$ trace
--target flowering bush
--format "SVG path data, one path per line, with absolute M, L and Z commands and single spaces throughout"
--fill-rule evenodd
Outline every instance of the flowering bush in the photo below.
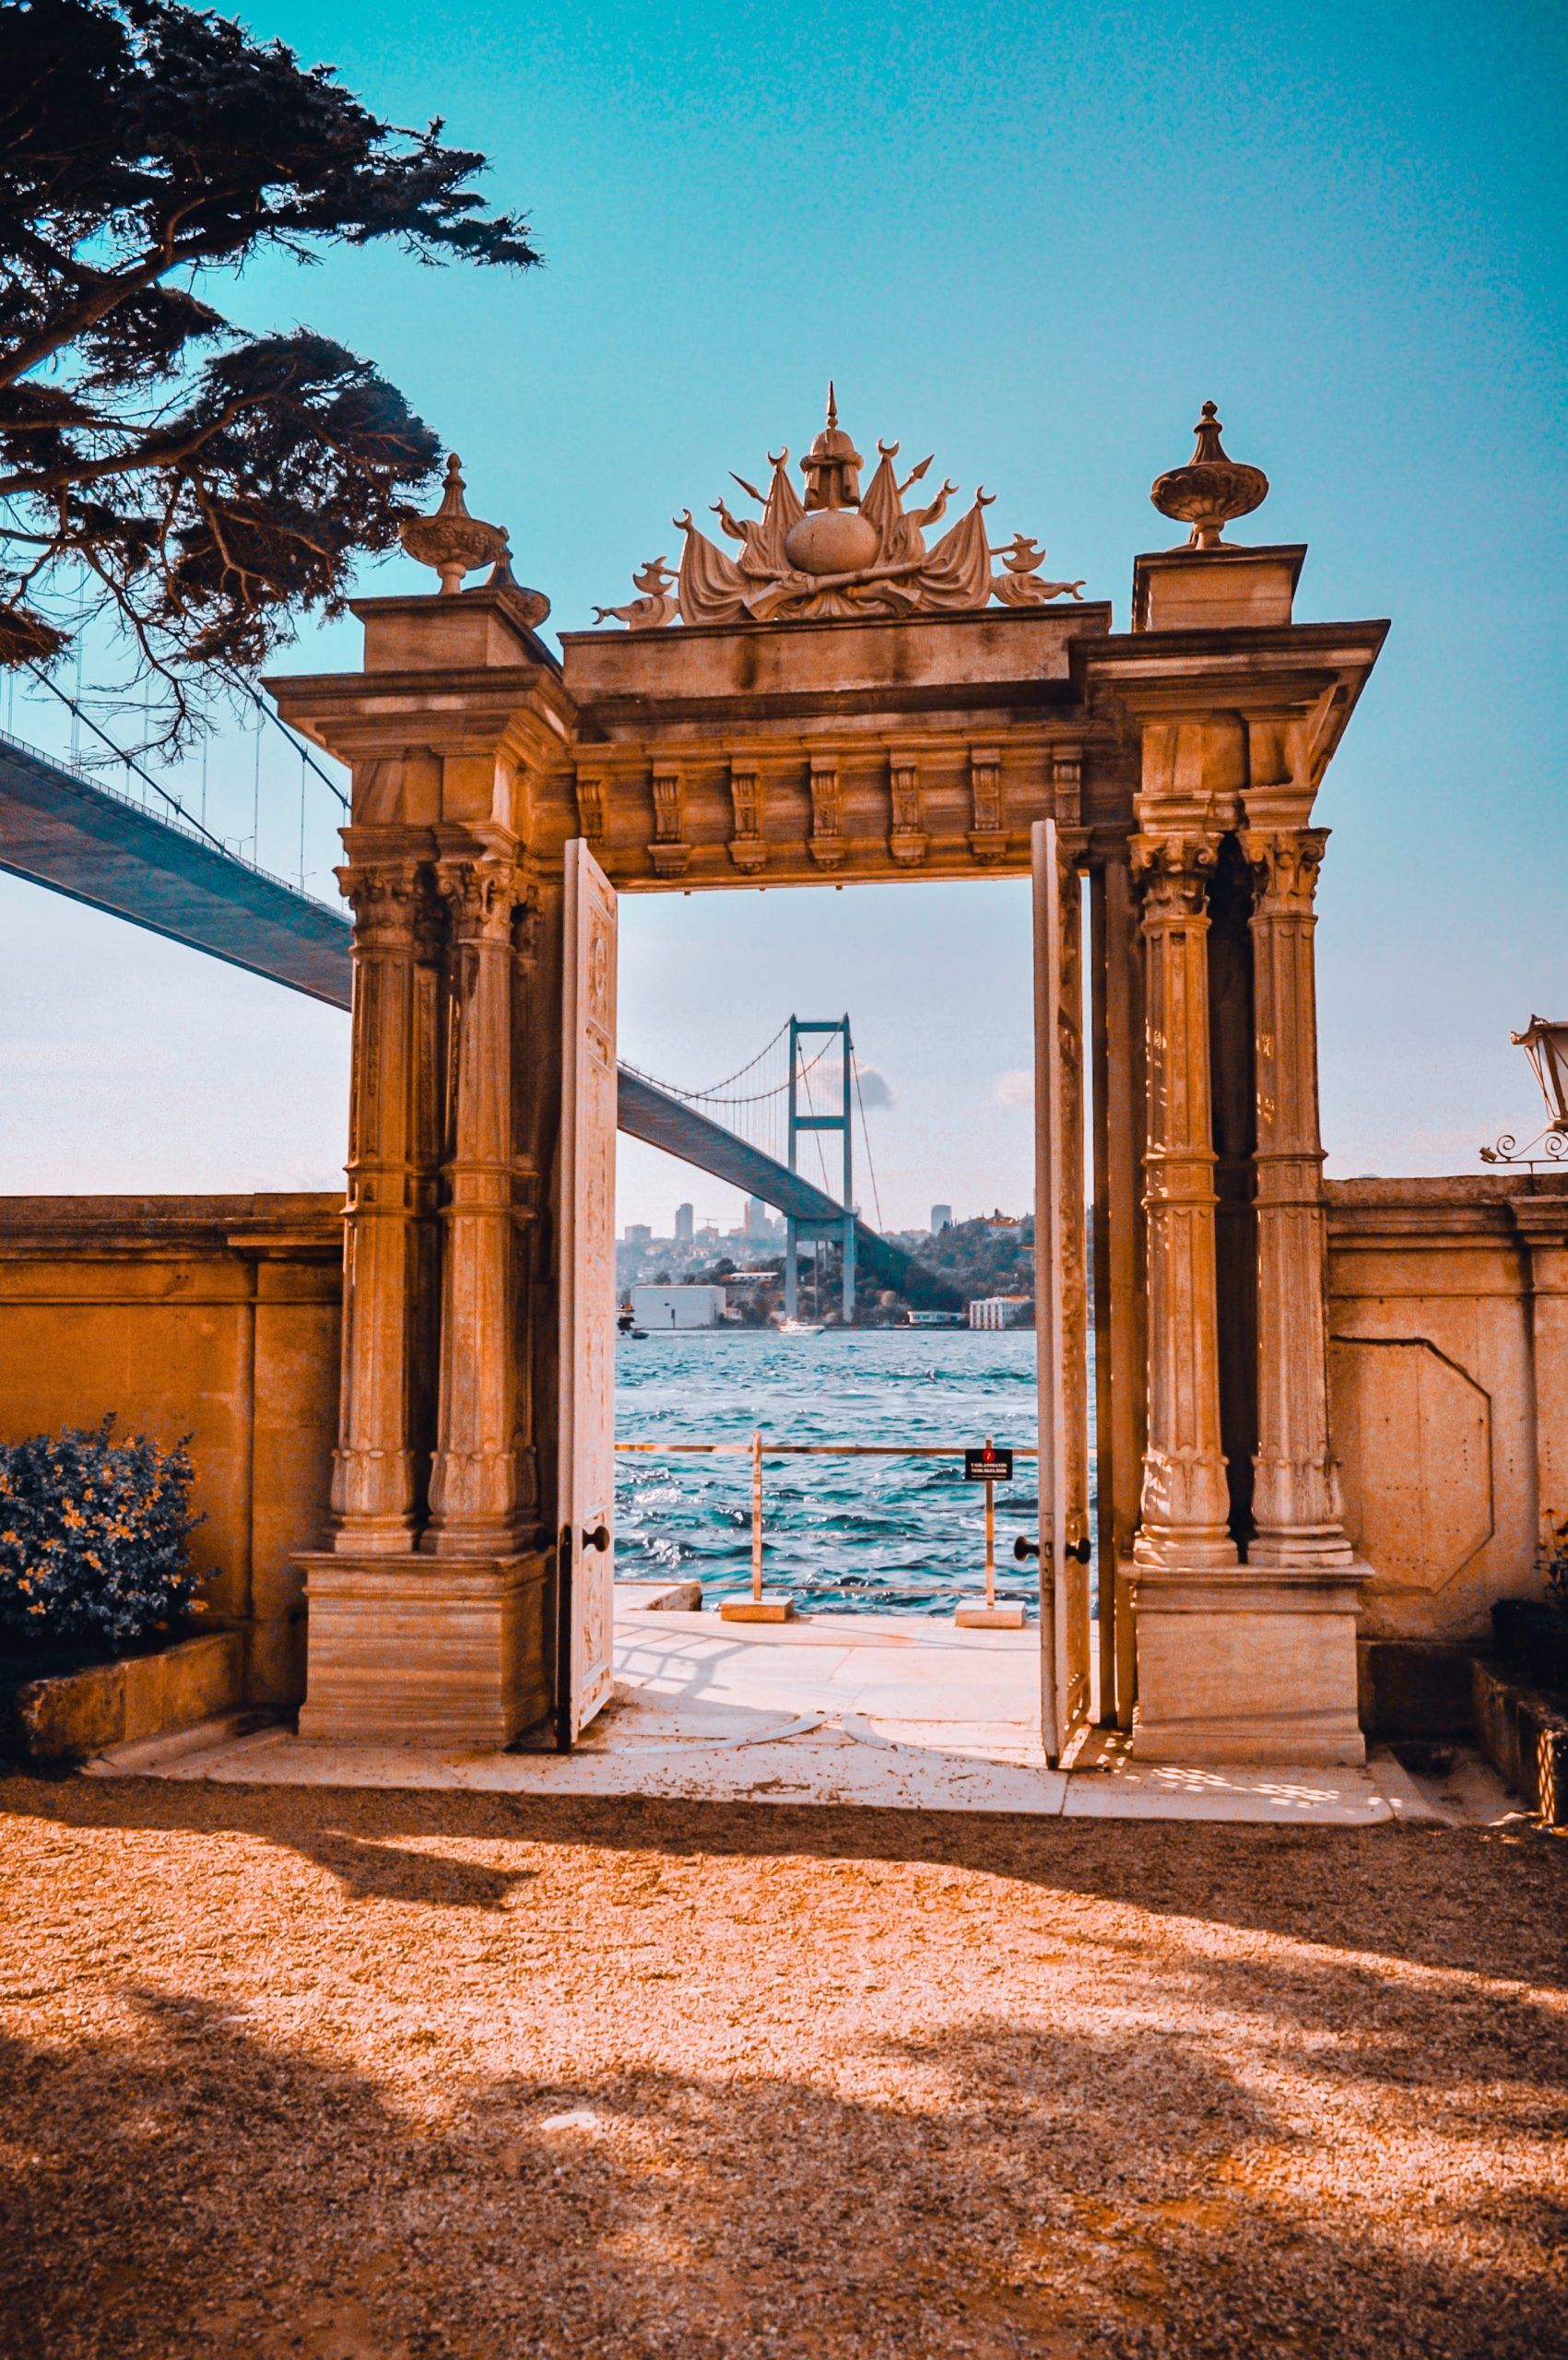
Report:
M 187 1512 L 193 1469 L 183 1442 L 165 1450 L 145 1435 L 118 1442 L 110 1415 L 96 1431 L 71 1429 L 0 1446 L 0 1638 L 129 1644 L 191 1611 L 199 1575 L 187 1566 L 187 1540 L 196 1522 Z

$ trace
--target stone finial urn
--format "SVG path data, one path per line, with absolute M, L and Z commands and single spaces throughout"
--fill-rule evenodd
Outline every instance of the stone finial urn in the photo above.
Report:
M 407 554 L 439 572 L 442 595 L 459 593 L 466 574 L 485 564 L 501 566 L 508 555 L 508 536 L 503 528 L 473 518 L 466 508 L 460 460 L 455 453 L 449 454 L 442 500 L 433 516 L 407 519 L 400 527 L 400 539 Z
M 1192 525 L 1188 547 L 1194 549 L 1219 549 L 1228 546 L 1220 537 L 1225 524 L 1258 509 L 1268 494 L 1268 478 L 1260 468 L 1229 459 L 1220 441 L 1222 430 L 1214 401 L 1205 401 L 1196 430 L 1197 444 L 1189 464 L 1161 475 L 1150 488 L 1151 502 L 1161 513 Z

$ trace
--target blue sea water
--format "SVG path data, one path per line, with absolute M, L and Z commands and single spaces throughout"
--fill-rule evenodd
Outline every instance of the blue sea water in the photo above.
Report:
M 945 1445 L 1036 1445 L 1035 1344 L 1031 1331 L 829 1330 L 818 1338 L 787 1338 L 771 1330 L 713 1330 L 618 1342 L 618 1440 L 747 1441 L 759 1425 L 772 1441 Z M 961 1458 L 765 1458 L 765 1580 L 805 1608 L 939 1613 L 983 1592 L 984 1487 L 963 1482 Z M 672 1455 L 667 1458 L 624 1455 L 618 1460 L 617 1570 L 622 1578 L 697 1577 L 714 1599 L 748 1588 L 750 1578 L 750 1458 Z M 1035 1606 L 1036 1570 L 1012 1559 L 1014 1535 L 1035 1537 L 1038 1497 L 1034 1460 L 1017 1460 L 1015 1484 L 996 1491 L 997 1598 Z

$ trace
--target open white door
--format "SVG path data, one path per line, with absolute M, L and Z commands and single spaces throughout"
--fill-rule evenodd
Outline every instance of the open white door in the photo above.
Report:
M 1087 1535 L 1087 1375 L 1084 1337 L 1081 1016 L 1073 999 L 1079 961 L 1065 928 L 1076 916 L 1076 906 L 1065 910 L 1055 822 L 1036 822 L 1032 832 L 1034 936 L 1036 1183 L 1035 1193 L 1035 1282 L 1039 1416 L 1042 1729 L 1047 1759 L 1057 1764 L 1091 1713 L 1089 1549 Z
M 560 1434 L 557 1528 L 556 1730 L 558 1747 L 566 1751 L 611 1693 L 613 1652 L 613 1552 L 616 1292 L 614 1238 L 618 1080 L 616 1022 L 618 914 L 616 893 L 583 840 L 568 843 L 565 857 L 563 1051 L 560 1206 Z

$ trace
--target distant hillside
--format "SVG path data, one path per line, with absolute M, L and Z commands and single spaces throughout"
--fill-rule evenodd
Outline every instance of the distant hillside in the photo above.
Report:
M 949 1225 L 920 1246 L 920 1259 L 937 1277 L 948 1280 L 965 1300 L 998 1294 L 1033 1295 L 1033 1217 L 1026 1217 L 1015 1226 L 996 1227 L 988 1220 L 976 1220 Z

